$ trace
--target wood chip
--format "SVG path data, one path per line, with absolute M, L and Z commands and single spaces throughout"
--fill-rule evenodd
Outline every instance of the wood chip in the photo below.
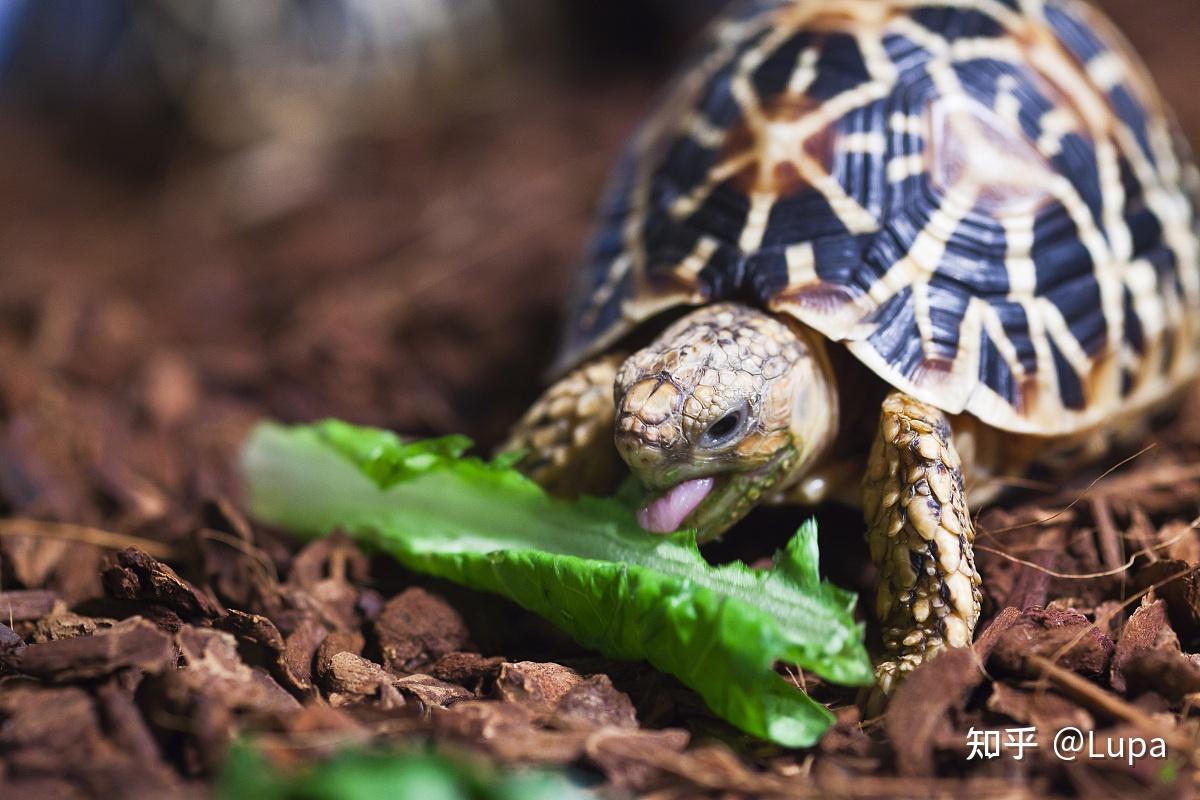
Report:
M 375 695 L 383 685 L 390 685 L 399 677 L 381 665 L 349 652 L 342 651 L 333 655 L 330 659 L 325 679 L 328 691 L 363 696 Z
M 525 706 L 537 714 L 550 715 L 568 692 L 583 682 L 584 678 L 576 671 L 558 664 L 524 661 L 513 663 L 505 662 L 501 666 L 496 685 L 496 693 L 503 701 Z
M 111 564 L 103 572 L 104 585 L 110 595 L 117 598 L 146 600 L 160 604 L 173 611 L 186 621 L 214 619 L 224 615 L 225 611 L 215 600 L 178 576 L 173 569 L 136 547 L 129 547 L 116 554 Z
M 0 670 L 16 671 L 22 657 L 27 646 L 23 638 L 6 625 L 0 623 Z
M 1166 602 L 1167 614 L 1172 626 L 1186 647 L 1190 649 L 1200 643 L 1200 576 L 1194 567 L 1186 562 L 1170 559 L 1165 559 L 1148 564 L 1136 573 L 1136 583 L 1139 588 L 1155 586 L 1154 592 Z
M 295 691 L 305 694 L 310 694 L 314 691 L 313 668 L 318 650 L 329 634 L 328 630 L 313 618 L 304 618 L 287 638 L 281 657 L 281 665 L 286 684 Z
M 392 684 L 402 695 L 415 697 L 425 707 L 446 708 L 461 700 L 472 698 L 472 693 L 461 686 L 438 679 L 428 675 L 415 674 L 396 679 Z
M 335 655 L 344 652 L 357 656 L 362 653 L 365 643 L 364 636 L 356 631 L 346 631 L 334 630 L 324 639 L 318 647 L 315 659 L 316 674 L 319 679 L 326 679 L 332 668 L 332 660 Z
M 614 727 L 630 729 L 638 728 L 636 711 L 628 695 L 616 689 L 607 675 L 595 675 L 571 687 L 559 700 L 549 721 L 552 726 L 570 730 L 590 730 L 605 727 Z
M 485 657 L 478 653 L 457 651 L 448 653 L 437 660 L 430 669 L 430 674 L 442 680 L 462 685 L 478 693 L 482 691 L 485 684 L 498 676 L 501 665 L 506 661 L 503 657 Z
M 118 623 L 106 630 L 99 630 L 93 635 L 28 645 L 21 659 L 20 672 L 51 682 L 62 683 L 99 678 L 127 668 L 135 668 L 148 673 L 160 673 L 175 663 L 175 650 L 170 636 L 139 616 Z
M 1044 748 L 1052 747 L 1052 735 L 1063 727 L 1072 726 L 1084 731 L 1095 729 L 1096 723 L 1093 716 L 1077 704 L 1055 693 L 1044 690 L 1028 690 L 1016 688 L 1003 683 L 995 683 L 987 702 L 988 710 L 1005 715 L 1016 722 L 1036 727 L 1039 745 Z
M 35 620 L 48 615 L 54 610 L 57 599 L 53 592 L 41 590 L 19 590 L 0 592 L 0 620 L 8 624 Z
M 1187 695 L 1200 691 L 1200 666 L 1187 656 L 1174 649 L 1142 649 L 1131 652 L 1123 664 L 1122 673 L 1132 697 L 1144 692 L 1154 692 L 1175 703 L 1181 703 Z
M 949 730 L 951 725 L 948 715 L 950 710 L 962 706 L 968 692 L 982 682 L 983 678 L 976 654 L 968 648 L 952 648 L 919 667 L 899 686 L 889 706 L 884 722 L 896 751 L 897 769 L 902 776 L 934 776 L 934 741 L 945 737 L 939 733 L 943 729 Z
M 463 649 L 468 641 L 469 635 L 461 616 L 442 599 L 418 587 L 411 587 L 387 602 L 373 623 L 385 662 L 392 669 L 401 673 L 427 669 L 439 658 L 451 652 Z
M 1153 648 L 1167 623 L 1165 602 L 1157 600 L 1152 603 L 1138 607 L 1125 625 L 1117 642 L 1111 667 L 1110 684 L 1116 691 L 1123 692 L 1126 688 L 1126 681 L 1124 671 L 1130 660 L 1134 655 Z
M 1035 678 L 1039 673 L 1038 669 L 1027 664 L 1027 659 L 1032 655 L 1055 659 L 1065 668 L 1093 678 L 1107 679 L 1109 666 L 1115 646 L 1105 633 L 1076 611 L 1036 607 L 1027 610 L 999 637 L 987 663 L 989 667 L 1011 674 Z
M 101 630 L 110 629 L 117 620 L 85 616 L 64 611 L 38 620 L 34 625 L 30 637 L 30 642 L 39 643 L 92 635 Z
M 300 707 L 298 701 L 288 693 L 263 669 L 249 667 L 240 659 L 235 638 L 227 633 L 188 625 L 181 629 L 175 636 L 185 667 L 169 675 L 172 687 L 182 691 L 189 699 L 189 704 L 215 702 L 230 709 L 256 711 L 266 713 L 293 711 Z

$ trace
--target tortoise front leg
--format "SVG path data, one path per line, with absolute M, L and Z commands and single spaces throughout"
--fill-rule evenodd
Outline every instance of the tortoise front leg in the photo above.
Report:
M 570 498 L 582 493 L 605 494 L 615 489 L 622 464 L 613 442 L 615 409 L 614 400 L 614 383 L 617 369 L 624 359 L 619 355 L 599 356 L 574 370 L 549 387 L 518 422 L 498 452 L 525 451 L 525 456 L 516 464 L 517 468 L 553 494 Z
M 947 647 L 968 647 L 980 612 L 980 581 L 973 558 L 974 529 L 966 500 L 961 461 L 952 441 L 950 425 L 943 412 L 895 391 L 884 400 L 878 434 L 872 448 L 864 483 L 864 510 L 871 556 L 879 571 L 875 610 L 881 623 L 884 655 L 876 670 L 879 691 L 885 697 L 906 674 Z

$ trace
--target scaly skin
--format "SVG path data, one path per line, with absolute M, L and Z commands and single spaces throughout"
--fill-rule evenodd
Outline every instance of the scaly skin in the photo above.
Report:
M 614 410 L 613 385 L 618 366 L 625 357 L 619 354 L 608 354 L 596 358 L 573 370 L 551 386 L 530 408 L 513 429 L 499 452 L 523 451 L 526 455 L 517 465 L 524 473 L 555 495 L 570 497 L 583 493 L 599 495 L 611 492 L 617 481 L 620 461 L 612 447 Z
M 839 428 L 837 388 L 820 335 L 747 306 L 728 303 L 698 308 L 666 329 L 657 339 L 616 366 L 620 357 L 606 357 L 587 363 L 552 386 L 521 421 L 506 448 L 530 451 L 519 467 L 558 494 L 572 494 L 613 472 L 614 452 L 606 437 L 615 436 L 616 450 L 647 491 L 660 493 L 692 478 L 713 477 L 714 487 L 681 524 L 696 529 L 701 541 L 719 536 L 758 503 L 798 489 L 803 478 L 822 464 Z M 908 672 L 947 646 L 968 646 L 979 614 L 980 596 L 972 551 L 973 529 L 964 491 L 961 465 L 945 414 L 896 391 L 887 397 L 862 486 L 871 555 L 880 571 L 876 610 L 883 627 L 884 659 L 877 669 L 875 708 Z M 732 418 L 727 435 L 713 436 Z
M 967 505 L 960 459 L 952 441 L 949 422 L 941 411 L 894 391 L 883 402 L 878 434 L 873 445 L 863 483 L 864 513 L 871 556 L 879 571 L 875 611 L 881 623 L 885 659 L 875 668 L 879 689 L 885 697 L 902 677 L 945 648 L 969 646 L 980 611 L 980 580 L 973 557 L 974 528 Z
M 649 490 L 661 491 L 690 479 L 713 475 L 716 487 L 684 523 L 696 529 L 702 541 L 716 537 L 742 517 L 767 494 L 791 483 L 826 450 L 838 428 L 838 404 L 822 338 L 744 305 L 725 303 L 699 308 L 670 326 L 652 343 L 626 360 L 616 376 L 616 447 L 636 478 Z M 712 434 L 731 414 L 740 417 L 730 437 L 714 440 Z

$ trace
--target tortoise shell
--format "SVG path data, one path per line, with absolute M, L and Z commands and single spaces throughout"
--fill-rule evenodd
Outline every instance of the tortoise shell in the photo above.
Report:
M 666 308 L 733 299 L 787 314 L 845 346 L 888 383 L 950 413 L 967 412 L 1000 429 L 1047 435 L 1074 432 L 1162 399 L 1193 377 L 1200 348 L 1200 272 L 1194 197 L 1200 179 L 1169 111 L 1139 60 L 1109 21 L 1088 5 L 1070 0 L 757 0 L 741 5 L 714 26 L 709 47 L 668 93 L 660 109 L 636 134 L 616 172 L 584 270 L 559 366 L 568 367 L 609 346 Z

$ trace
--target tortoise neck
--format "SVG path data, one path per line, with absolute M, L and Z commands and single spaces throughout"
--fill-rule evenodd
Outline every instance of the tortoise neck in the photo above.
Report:
M 802 478 L 827 456 L 838 435 L 840 424 L 840 404 L 837 383 L 829 355 L 827 339 L 803 324 L 787 319 L 787 323 L 797 339 L 802 356 L 794 364 L 789 382 L 792 395 L 790 428 L 798 455 L 789 475 L 780 480 L 782 484 L 791 485 Z

